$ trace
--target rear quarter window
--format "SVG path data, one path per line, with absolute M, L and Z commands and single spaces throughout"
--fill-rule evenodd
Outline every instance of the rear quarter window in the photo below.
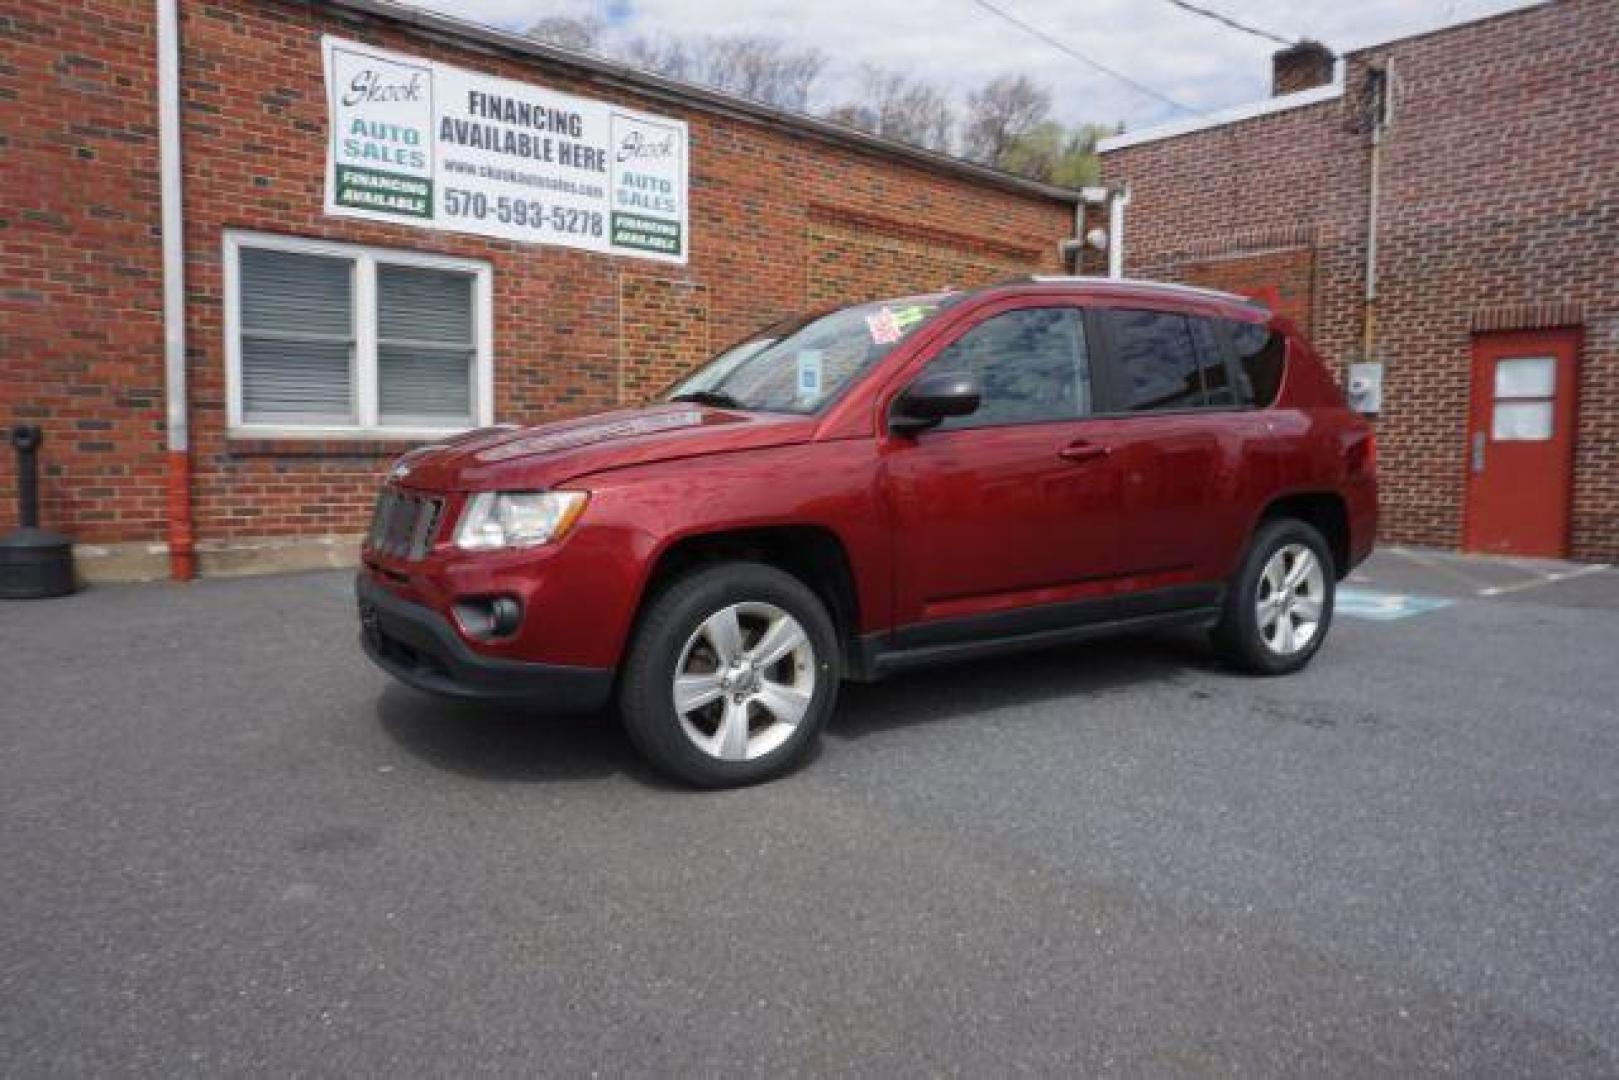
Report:
M 1243 395 L 1256 407 L 1266 407 L 1274 403 L 1280 387 L 1285 366 L 1286 341 L 1284 336 L 1263 325 L 1227 319 L 1227 330 L 1240 368 Z

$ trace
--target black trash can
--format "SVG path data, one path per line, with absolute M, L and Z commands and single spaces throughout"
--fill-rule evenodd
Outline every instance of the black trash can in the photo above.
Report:
M 29 599 L 55 597 L 73 593 L 75 584 L 71 537 L 38 528 L 38 453 L 44 435 L 38 426 L 18 425 L 11 428 L 10 439 L 17 456 L 18 528 L 0 538 L 0 599 Z

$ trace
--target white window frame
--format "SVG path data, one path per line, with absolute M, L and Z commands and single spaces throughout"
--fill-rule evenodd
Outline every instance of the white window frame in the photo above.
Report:
M 258 439 L 436 439 L 493 423 L 493 334 L 492 267 L 486 262 L 412 251 L 241 230 L 225 230 L 223 244 L 228 437 Z M 240 298 L 240 252 L 245 248 L 349 259 L 354 264 L 355 398 L 356 424 L 327 424 L 249 423 L 243 417 Z M 378 308 L 376 300 L 376 271 L 379 264 L 465 273 L 473 278 L 474 368 L 472 395 L 473 423 L 442 426 L 393 426 L 380 423 L 378 399 Z

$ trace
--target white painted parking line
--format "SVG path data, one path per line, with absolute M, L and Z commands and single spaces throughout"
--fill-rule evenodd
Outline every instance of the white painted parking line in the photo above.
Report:
M 1535 580 L 1479 589 L 1476 595 L 1488 597 L 1492 597 L 1544 586 L 1563 581 L 1571 580 L 1611 569 L 1610 564 L 1594 564 L 1567 571 L 1546 574 Z
M 1334 608 L 1336 614 L 1373 621 L 1396 621 L 1449 606 L 1454 602 L 1448 599 L 1393 593 L 1350 587 L 1340 587 L 1337 592 Z
M 1413 564 L 1449 577 L 1471 589 L 1476 590 L 1490 586 L 1490 580 L 1465 571 L 1454 564 L 1461 560 L 1436 553 L 1420 552 L 1412 549 L 1400 547 L 1385 548 L 1390 553 L 1398 556 Z M 1517 564 L 1511 564 L 1513 570 L 1523 573 L 1535 573 Z

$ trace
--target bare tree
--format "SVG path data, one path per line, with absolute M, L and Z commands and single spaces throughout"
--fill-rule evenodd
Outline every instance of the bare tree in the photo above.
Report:
M 668 38 L 656 39 L 637 35 L 624 44 L 622 58 L 633 66 L 671 78 L 687 81 L 693 81 L 693 60 L 686 42 L 679 38 Z
M 556 15 L 541 18 L 527 28 L 525 36 L 562 48 L 576 51 L 599 52 L 603 29 L 601 20 L 593 16 L 576 16 Z
M 945 97 L 931 85 L 911 79 L 902 74 L 868 64 L 861 68 L 859 82 L 862 101 L 833 107 L 824 114 L 830 119 L 895 140 L 943 152 L 949 150 L 954 118 Z
M 699 81 L 720 90 L 787 109 L 803 110 L 813 85 L 827 62 L 824 54 L 813 48 L 794 48 L 781 39 L 755 35 L 722 35 L 700 39 L 695 50 L 695 72 Z
M 1052 104 L 1050 92 L 1023 75 L 1003 75 L 968 95 L 967 115 L 963 132 L 963 152 L 968 159 L 1002 167 L 1008 151 L 1020 137 L 1025 136 L 1045 120 Z
M 629 40 L 620 51 L 627 63 L 671 78 L 703 84 L 719 90 L 782 108 L 802 111 L 826 62 L 826 56 L 813 48 L 797 49 L 780 39 L 756 35 L 718 35 L 694 38 L 652 38 L 640 35 Z
M 877 111 L 869 105 L 864 104 L 846 103 L 828 107 L 823 113 L 824 118 L 845 126 L 872 133 L 878 132 L 879 118 Z

